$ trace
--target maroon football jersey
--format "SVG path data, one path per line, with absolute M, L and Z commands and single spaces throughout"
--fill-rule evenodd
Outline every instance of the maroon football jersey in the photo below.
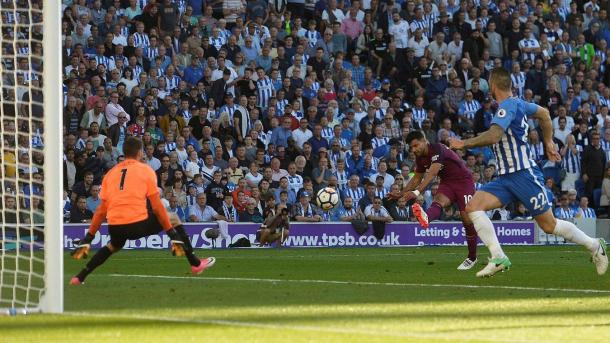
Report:
M 416 157 L 416 166 L 415 171 L 418 173 L 425 173 L 430 167 L 432 163 L 441 163 L 441 168 L 438 175 L 441 179 L 441 182 L 445 182 L 453 180 L 472 180 L 472 176 L 470 170 L 467 169 L 464 161 L 453 151 L 443 144 L 435 143 L 430 143 L 427 156 Z

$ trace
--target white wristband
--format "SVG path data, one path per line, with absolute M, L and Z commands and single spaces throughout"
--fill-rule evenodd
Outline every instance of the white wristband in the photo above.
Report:
M 415 196 L 419 196 L 420 194 L 420 193 L 417 189 L 412 191 Z

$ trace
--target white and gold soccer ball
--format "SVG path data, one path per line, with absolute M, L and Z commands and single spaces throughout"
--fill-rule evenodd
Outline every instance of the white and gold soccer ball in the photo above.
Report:
M 319 190 L 316 196 L 316 201 L 318 206 L 323 210 L 327 211 L 332 209 L 338 205 L 339 201 L 339 195 L 335 189 L 328 187 Z

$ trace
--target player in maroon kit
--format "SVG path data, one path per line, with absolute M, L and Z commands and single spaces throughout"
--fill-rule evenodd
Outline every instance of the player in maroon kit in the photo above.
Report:
M 430 221 L 439 219 L 443 208 L 451 206 L 453 203 L 457 203 L 466 233 L 466 237 L 468 248 L 468 256 L 458 268 L 460 270 L 466 270 L 472 268 L 477 263 L 477 234 L 472 222 L 465 211 L 466 203 L 470 201 L 475 192 L 475 187 L 471 172 L 466 167 L 464 162 L 458 155 L 443 144 L 430 144 L 421 131 L 411 131 L 406 138 L 406 142 L 416 157 L 416 164 L 415 173 L 403 191 L 402 196 L 409 200 L 413 199 L 423 192 L 436 177 L 440 177 L 440 183 L 436 194 L 430 207 L 424 212 L 421 206 L 417 203 L 412 205 L 412 210 L 422 227 L 427 229 Z

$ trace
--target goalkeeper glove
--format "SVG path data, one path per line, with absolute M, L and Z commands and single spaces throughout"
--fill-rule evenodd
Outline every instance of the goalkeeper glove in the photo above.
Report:
M 74 259 L 78 260 L 82 258 L 87 258 L 90 250 L 90 245 L 94 237 L 94 235 L 93 235 L 88 232 L 83 240 L 79 241 L 79 242 L 74 251 L 72 251 L 71 255 Z
M 184 243 L 175 229 L 172 228 L 171 230 L 167 231 L 167 235 L 171 238 L 171 242 L 170 240 L 172 255 L 175 256 L 179 256 L 177 257 L 185 256 L 185 252 Z

